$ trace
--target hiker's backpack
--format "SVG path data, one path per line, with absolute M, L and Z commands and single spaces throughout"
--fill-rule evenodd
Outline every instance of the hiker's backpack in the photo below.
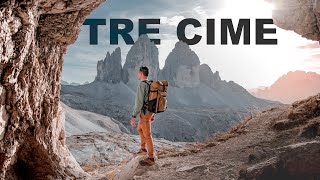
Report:
M 143 81 L 145 82 L 149 85 L 149 89 L 148 100 L 145 102 L 144 107 L 146 109 L 150 112 L 156 113 L 160 113 L 165 111 L 167 108 L 167 98 L 168 82 L 164 80 L 160 81 Z

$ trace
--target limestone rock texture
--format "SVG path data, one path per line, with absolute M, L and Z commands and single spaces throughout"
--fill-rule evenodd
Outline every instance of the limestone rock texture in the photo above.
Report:
M 199 68 L 199 74 L 200 82 L 208 86 L 209 87 L 214 88 L 218 88 L 221 81 L 221 79 L 218 71 L 217 70 L 214 74 L 212 71 L 210 67 L 206 64 L 201 64 Z
M 0 97 L 0 167 L 0 179 L 54 179 L 83 178 L 87 176 L 70 153 L 65 144 L 64 119 L 59 105 L 60 91 L 60 84 L 63 61 L 67 46 L 75 41 L 80 31 L 80 27 L 88 14 L 104 0 L 75 0 L 71 1 L 53 0 L 46 1 L 42 0 L 20 1 L 9 0 L 0 2 Z
M 320 28 L 319 30 L 320 22 L 320 0 L 267 0 L 272 2 L 276 8 L 273 12 L 273 19 L 275 24 L 281 28 L 288 30 L 291 30 L 304 37 L 316 41 L 320 41 Z
M 180 41 L 176 43 L 175 47 L 171 53 L 168 56 L 166 60 L 165 65 L 162 71 L 162 75 L 164 79 L 169 80 L 171 86 L 180 87 L 178 88 L 183 88 L 187 87 L 188 88 L 195 87 L 199 86 L 200 82 L 199 75 L 199 70 L 200 62 L 199 58 L 195 52 L 191 50 L 189 46 L 185 43 L 181 41 Z
M 112 118 L 98 114 L 86 111 L 73 109 L 62 103 L 60 104 L 65 115 L 65 121 L 66 143 L 67 146 L 74 157 L 83 169 L 92 176 L 91 179 L 104 179 L 107 177 L 111 179 L 109 175 L 114 174 L 114 176 L 118 173 L 124 164 L 132 160 L 136 156 L 135 153 L 139 151 L 139 143 L 140 139 L 139 135 L 133 135 L 118 121 Z M 183 151 L 188 144 L 179 142 L 173 142 L 162 139 L 154 138 L 155 154 L 161 154 L 168 151 L 175 150 Z M 140 166 L 142 171 L 145 168 Z
M 97 73 L 96 80 L 101 81 L 109 82 L 114 83 L 119 83 L 121 80 L 122 74 L 121 55 L 121 50 L 120 48 L 116 48 L 116 49 L 110 56 L 110 53 L 108 52 L 105 59 L 97 62 Z
M 138 71 L 141 66 L 147 66 L 149 69 L 149 79 L 158 79 L 158 75 L 160 71 L 158 55 L 159 55 L 158 49 L 154 43 L 150 41 L 150 40 L 147 35 L 141 35 L 135 43 L 131 48 L 127 55 L 125 64 L 124 65 L 123 70 L 123 74 L 122 78 L 124 83 L 129 84 L 135 85 L 138 83 L 137 74 Z

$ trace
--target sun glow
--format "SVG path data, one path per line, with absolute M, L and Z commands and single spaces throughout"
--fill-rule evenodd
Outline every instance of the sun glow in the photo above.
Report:
M 298 48 L 315 42 L 310 41 L 291 31 L 287 31 L 276 27 L 277 31 L 276 35 L 272 35 L 272 37 L 266 36 L 268 38 L 278 38 L 278 45 L 269 46 L 269 45 L 258 46 L 254 45 L 247 46 L 243 45 L 235 46 L 230 45 L 226 46 L 217 46 L 213 47 L 209 46 L 194 46 L 193 49 L 197 51 L 201 59 L 212 67 L 212 69 L 220 71 L 223 78 L 227 80 L 233 80 L 246 87 L 254 87 L 259 85 L 268 86 L 281 76 L 289 71 L 299 70 L 310 71 L 315 66 L 315 62 L 311 63 L 306 61 L 312 54 L 309 50 Z M 264 0 L 224 0 L 224 8 L 223 8 L 210 16 L 217 19 L 228 18 L 233 20 L 236 27 L 238 19 L 251 19 L 252 26 L 250 31 L 255 32 L 255 19 L 268 19 L 272 18 L 272 13 L 274 6 Z M 251 37 L 252 45 L 254 41 L 254 37 Z M 212 7 L 214 7 L 215 2 L 212 0 Z M 275 25 L 267 25 L 270 27 L 275 27 Z M 216 33 L 220 33 L 218 27 Z
M 216 15 L 221 16 L 223 16 L 235 18 L 271 18 L 272 16 L 272 11 L 274 8 L 272 4 L 267 2 L 264 0 L 243 0 L 241 1 L 237 0 L 225 0 L 224 3 L 224 8 Z

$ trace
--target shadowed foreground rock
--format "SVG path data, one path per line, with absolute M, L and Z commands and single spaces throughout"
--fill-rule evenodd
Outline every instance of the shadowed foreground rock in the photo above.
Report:
M 319 178 L 320 174 L 320 157 L 317 155 L 320 151 L 320 141 L 313 141 L 307 142 L 294 144 L 280 148 L 279 147 L 280 152 L 278 155 L 267 160 L 259 163 L 248 168 L 244 171 L 240 171 L 240 178 L 243 179 L 315 179 Z
M 46 1 L 42 0 L 20 1 L 9 0 L 0 2 L 0 84 L 0 98 L 1 102 L 0 109 L 0 179 L 56 179 L 79 178 L 86 176 L 65 145 L 64 119 L 60 117 L 62 111 L 59 106 L 60 90 L 60 83 L 63 59 L 67 46 L 75 41 L 86 16 L 104 0 L 76 0 L 72 1 L 52 0 Z

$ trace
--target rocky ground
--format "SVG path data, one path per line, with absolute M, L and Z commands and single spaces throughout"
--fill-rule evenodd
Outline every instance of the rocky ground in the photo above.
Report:
M 139 151 L 139 136 L 125 134 L 121 133 L 94 132 L 81 135 L 74 135 L 66 138 L 67 145 L 71 153 L 75 158 L 82 168 L 88 173 L 94 177 L 103 177 L 110 176 L 112 173 L 120 171 L 121 167 L 135 157 L 135 153 Z M 186 143 L 182 143 L 172 142 L 162 139 L 154 139 L 155 145 L 155 151 L 160 155 L 163 153 L 176 151 L 183 153 L 187 148 Z
M 320 95 L 301 101 L 288 106 L 277 107 L 260 113 L 243 121 L 243 122 L 226 133 L 216 135 L 211 139 L 204 143 L 199 143 L 195 144 L 185 152 L 168 152 L 161 155 L 157 161 L 157 167 L 146 170 L 139 166 L 132 166 L 138 159 L 134 159 L 127 165 L 122 167 L 121 174 L 130 174 L 130 179 L 149 179 L 156 180 L 171 179 L 169 180 L 180 179 L 320 179 L 320 160 L 319 156 L 320 148 Z M 118 174 L 115 178 L 119 178 Z
M 66 144 L 71 153 L 80 165 L 86 172 L 95 177 L 105 177 L 112 172 L 115 172 L 121 165 L 125 164 L 133 158 L 135 153 L 139 150 L 139 136 L 130 134 L 128 130 L 119 122 L 111 118 L 90 112 L 73 109 L 62 103 L 61 104 L 62 109 L 65 116 Z M 155 141 L 155 150 L 160 157 L 163 153 L 176 151 L 183 152 L 188 148 L 188 143 L 178 142 L 173 142 L 156 138 Z

